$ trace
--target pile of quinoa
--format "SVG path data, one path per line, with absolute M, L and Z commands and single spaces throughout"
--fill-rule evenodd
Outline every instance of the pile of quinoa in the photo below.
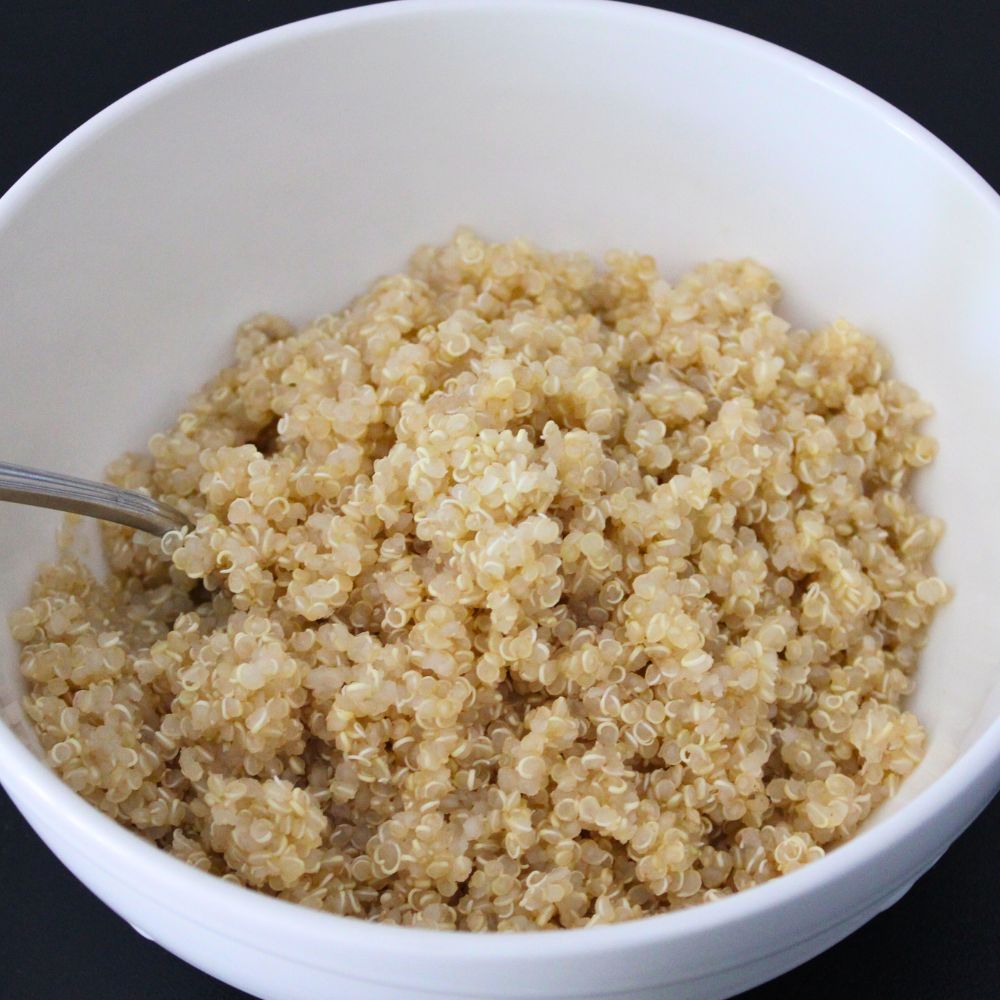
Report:
M 545 253 L 521 241 L 493 246 L 462 230 L 448 246 L 418 250 L 407 273 L 383 279 L 346 309 L 301 328 L 264 314 L 238 329 L 235 361 L 196 395 L 171 428 L 109 468 L 111 482 L 148 492 L 190 515 L 194 528 L 159 539 L 110 525 L 103 530 L 109 574 L 102 582 L 68 551 L 39 574 L 28 605 L 10 617 L 28 685 L 27 710 L 52 765 L 71 787 L 115 819 L 198 868 L 310 907 L 387 922 L 469 930 L 518 930 L 620 921 L 723 897 L 798 868 L 847 838 L 920 761 L 925 736 L 915 716 L 902 710 L 930 619 L 949 591 L 928 567 L 942 524 L 917 510 L 906 488 L 911 471 L 930 462 L 936 446 L 918 427 L 930 408 L 889 374 L 887 353 L 844 320 L 811 332 L 792 328 L 772 311 L 780 290 L 769 271 L 749 260 L 707 263 L 669 285 L 648 256 L 612 252 L 601 270 L 587 256 Z

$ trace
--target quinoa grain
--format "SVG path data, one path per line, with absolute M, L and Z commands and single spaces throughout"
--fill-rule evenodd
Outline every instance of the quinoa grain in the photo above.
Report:
M 145 490 L 186 512 L 195 527 L 159 540 L 110 525 L 103 529 L 110 576 L 100 583 L 69 552 L 39 573 L 28 605 L 10 616 L 28 685 L 27 710 L 54 769 L 98 808 L 198 868 L 315 908 L 388 922 L 470 930 L 521 930 L 612 922 L 719 898 L 800 867 L 849 836 L 919 762 L 925 737 L 917 720 L 902 708 L 931 616 L 950 593 L 928 564 L 943 525 L 917 510 L 906 489 L 911 470 L 932 460 L 935 444 L 919 430 L 930 408 L 888 374 L 890 360 L 874 341 L 842 320 L 814 332 L 793 329 L 773 311 L 779 289 L 769 272 L 751 261 L 706 264 L 668 286 L 649 257 L 613 252 L 601 272 L 584 256 L 546 254 L 521 241 L 493 246 L 462 230 L 447 247 L 417 251 L 408 273 L 381 280 L 345 310 L 297 330 L 276 316 L 257 316 L 238 330 L 235 361 L 195 396 L 173 427 L 109 468 L 112 482 Z

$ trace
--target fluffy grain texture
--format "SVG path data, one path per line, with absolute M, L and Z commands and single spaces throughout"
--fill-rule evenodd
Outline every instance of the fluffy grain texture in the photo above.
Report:
M 649 257 L 612 253 L 602 271 L 581 255 L 548 255 L 522 242 L 491 246 L 462 231 L 447 247 L 417 251 L 408 273 L 384 279 L 343 311 L 298 330 L 275 316 L 257 316 L 238 331 L 235 362 L 198 393 L 172 427 L 109 469 L 112 482 L 147 491 L 191 515 L 195 529 L 160 541 L 113 526 L 104 531 L 110 575 L 100 582 L 69 555 L 40 572 L 29 604 L 11 617 L 29 687 L 27 708 L 51 762 L 67 783 L 111 816 L 197 867 L 309 906 L 383 921 L 472 930 L 520 930 L 622 920 L 718 898 L 795 869 L 849 836 L 919 762 L 925 734 L 902 708 L 930 619 L 949 591 L 928 567 L 942 525 L 919 511 L 906 492 L 910 471 L 931 461 L 935 444 L 918 429 L 929 408 L 888 373 L 889 359 L 874 341 L 842 320 L 815 331 L 794 330 L 773 311 L 779 289 L 769 272 L 751 261 L 707 264 L 669 285 Z

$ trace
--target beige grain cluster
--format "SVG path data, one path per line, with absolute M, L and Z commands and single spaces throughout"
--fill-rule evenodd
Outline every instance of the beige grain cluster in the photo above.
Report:
M 930 618 L 949 592 L 927 565 L 942 526 L 915 508 L 906 481 L 936 450 L 918 426 L 929 410 L 912 390 L 888 377 L 888 358 L 873 340 L 841 320 L 814 332 L 793 329 L 772 311 L 779 289 L 768 271 L 748 260 L 701 266 L 671 286 L 648 257 L 614 252 L 602 271 L 581 255 L 550 255 L 521 242 L 492 246 L 463 231 L 445 248 L 419 250 L 407 274 L 384 279 L 340 314 L 323 317 L 300 331 L 274 316 L 259 316 L 239 329 L 235 361 L 197 394 L 173 427 L 110 468 L 113 482 L 146 490 L 189 513 L 197 527 L 163 542 L 112 527 L 105 534 L 110 577 L 101 583 L 69 556 L 41 571 L 28 605 L 11 617 L 29 687 L 28 710 L 51 762 L 68 784 L 111 816 L 200 868 L 312 907 L 389 922 L 474 930 L 510 930 L 616 921 L 719 898 L 797 868 L 849 836 L 919 762 L 925 735 L 914 716 L 901 710 Z

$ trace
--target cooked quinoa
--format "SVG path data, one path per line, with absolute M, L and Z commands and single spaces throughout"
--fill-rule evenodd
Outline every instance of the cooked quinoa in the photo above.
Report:
M 103 530 L 109 574 L 102 583 L 68 552 L 39 573 L 29 604 L 10 618 L 28 684 L 27 709 L 51 764 L 71 787 L 118 821 L 198 868 L 310 907 L 387 922 L 473 930 L 518 930 L 620 921 L 715 899 L 797 869 L 848 837 L 920 761 L 925 733 L 899 702 L 909 692 L 929 621 L 949 592 L 928 566 L 942 523 L 919 512 L 907 492 L 908 476 L 936 452 L 918 427 L 930 408 L 889 374 L 886 351 L 844 320 L 811 332 L 792 328 L 773 311 L 780 290 L 768 270 L 749 260 L 709 263 L 668 285 L 650 257 L 612 252 L 601 270 L 583 255 L 547 254 L 521 241 L 491 246 L 464 230 L 445 248 L 418 250 L 407 273 L 381 280 L 345 310 L 301 328 L 264 314 L 239 328 L 235 361 L 196 395 L 171 428 L 109 468 L 111 482 L 151 493 L 189 514 L 194 529 L 161 540 L 110 525 Z

